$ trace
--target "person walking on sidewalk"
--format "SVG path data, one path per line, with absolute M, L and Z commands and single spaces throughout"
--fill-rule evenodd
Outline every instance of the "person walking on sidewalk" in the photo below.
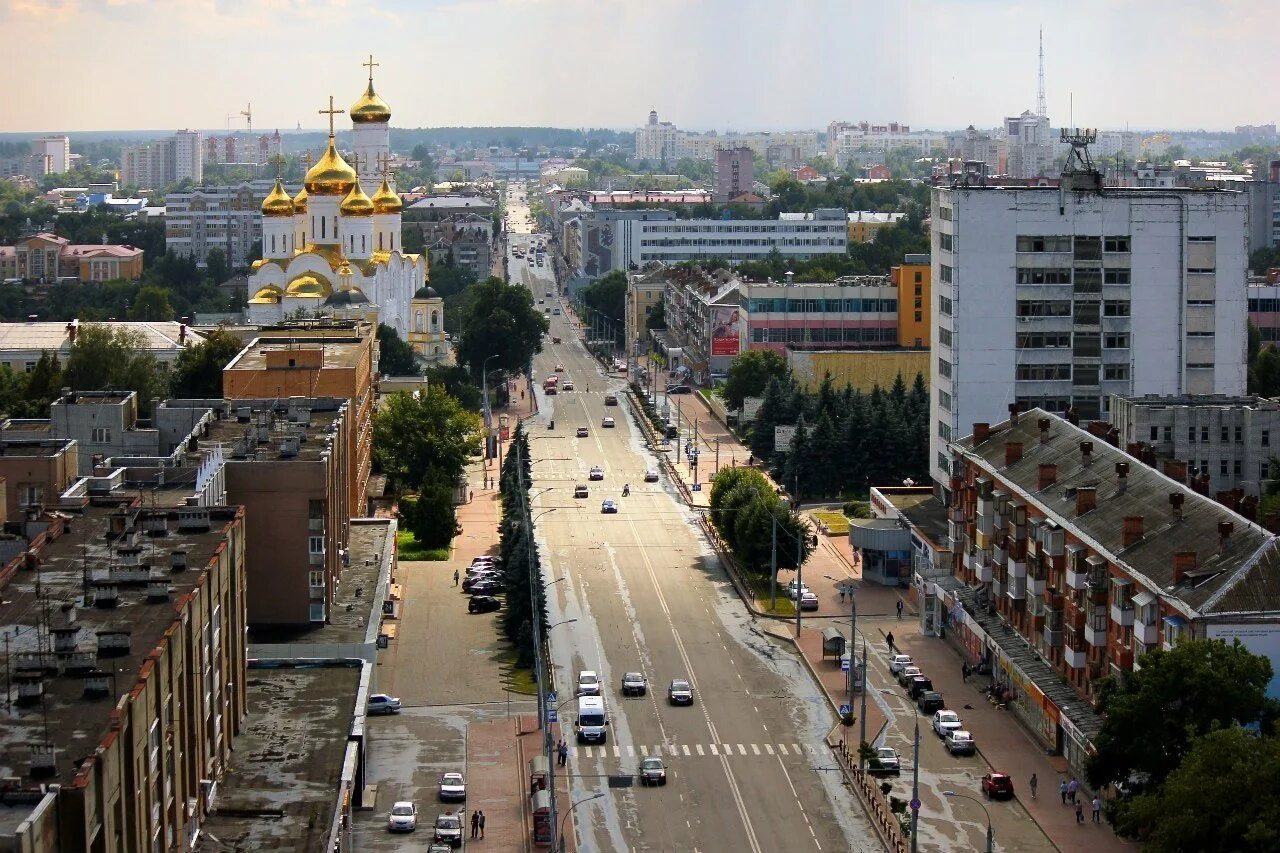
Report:
M 904 609 L 904 605 L 901 599 L 899 599 L 896 604 L 896 615 L 898 619 L 902 618 L 903 611 Z
M 1029 780 L 1029 789 L 1033 800 L 1037 798 L 1038 779 L 1037 774 L 1033 772 Z
M 470 824 L 470 838 L 475 839 L 478 837 L 479 823 L 479 811 L 472 813 Z
M 1077 824 L 1081 824 L 1084 823 L 1083 804 L 1080 800 L 1075 803 L 1075 813 Z
M 455 588 L 459 583 L 459 571 L 455 568 L 453 575 L 453 581 Z
M 1077 797 L 1079 786 L 1078 780 L 1072 775 L 1068 788 L 1068 796 L 1071 803 L 1076 804 L 1077 802 Z
M 567 743 L 562 739 L 559 744 L 558 749 L 558 762 L 560 766 L 566 766 L 567 762 L 568 750 Z
M 895 641 L 894 636 L 892 632 L 888 632 L 886 635 L 886 640 L 889 652 L 894 654 L 895 646 Z
M 480 838 L 483 839 L 485 836 L 485 825 L 486 819 L 482 810 L 478 811 Z
M 1100 824 L 1100 815 L 1102 807 L 1102 804 L 1099 796 L 1095 794 L 1091 804 L 1092 806 L 1092 822 Z
M 1068 788 L 1069 788 L 1067 780 L 1064 778 L 1060 780 L 1059 789 L 1061 800 L 1063 805 L 1067 805 Z

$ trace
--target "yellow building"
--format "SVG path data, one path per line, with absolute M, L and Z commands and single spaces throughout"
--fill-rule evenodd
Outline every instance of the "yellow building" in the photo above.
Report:
M 875 237 L 876 232 L 885 227 L 901 220 L 905 215 L 904 213 L 869 211 L 854 211 L 848 213 L 848 241 L 863 243 L 872 241 Z
M 926 254 L 907 254 L 902 265 L 891 267 L 890 278 L 898 289 L 898 343 L 899 347 L 927 348 L 931 346 L 931 316 L 930 312 L 931 296 L 931 274 L 930 257 Z
M 787 354 L 788 364 L 798 382 L 809 391 L 816 391 L 829 372 L 837 389 L 849 385 L 862 392 L 870 392 L 876 384 L 887 391 L 900 373 L 909 389 L 919 373 L 928 383 L 930 351 L 925 349 L 825 350 L 789 350 Z
M 430 367 L 441 366 L 451 363 L 450 343 L 444 329 L 443 314 L 443 300 L 431 286 L 422 286 L 413 296 L 410 309 L 411 323 L 407 338 L 408 343 L 420 360 Z

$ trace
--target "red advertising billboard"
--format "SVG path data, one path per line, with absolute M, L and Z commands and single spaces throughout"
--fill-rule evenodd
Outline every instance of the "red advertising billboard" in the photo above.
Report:
M 740 351 L 740 336 L 741 312 L 739 306 L 712 306 L 712 318 L 711 356 L 737 356 Z

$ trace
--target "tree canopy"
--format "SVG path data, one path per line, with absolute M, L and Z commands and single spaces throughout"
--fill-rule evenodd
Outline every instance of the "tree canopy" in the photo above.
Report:
M 773 547 L 773 526 L 776 519 L 778 533 L 777 564 L 779 569 L 796 568 L 797 544 L 799 544 L 801 563 L 811 554 L 808 524 L 784 503 L 767 479 L 756 469 L 749 467 L 730 467 L 721 469 L 712 479 L 709 509 L 712 523 L 745 569 L 751 571 L 767 571 L 771 562 Z
M 142 334 L 124 326 L 112 327 L 94 324 L 80 324 L 75 342 L 71 345 L 64 373 L 65 384 L 77 390 L 90 391 L 115 389 L 137 391 L 140 412 L 149 413 L 152 398 L 164 398 L 168 390 L 169 375 L 167 365 L 160 363 L 147 348 Z
M 467 411 L 441 388 L 429 387 L 423 391 L 413 393 L 401 392 L 389 396 L 374 416 L 373 433 L 374 457 L 381 471 L 387 475 L 398 490 L 418 490 L 429 484 L 442 483 L 452 487 L 461 475 L 469 456 L 480 448 L 481 420 L 477 414 Z
M 245 346 L 238 337 L 223 329 L 216 329 L 201 341 L 188 346 L 179 354 L 174 366 L 172 380 L 172 393 L 174 397 L 200 399 L 219 398 L 223 396 L 222 378 L 224 368 Z
M 422 371 L 417 361 L 412 347 L 401 338 L 394 328 L 383 323 L 379 323 L 377 335 L 380 350 L 379 361 L 379 369 L 383 376 L 412 376 L 421 375 Z
M 787 374 L 787 364 L 785 358 L 772 350 L 750 350 L 738 356 L 731 362 L 723 389 L 723 395 L 730 409 L 741 409 L 745 397 L 758 397 L 763 394 L 772 378 L 783 379 Z
M 624 317 L 627 277 L 625 272 L 614 270 L 583 288 L 580 297 L 583 303 L 600 314 L 603 319 L 611 323 L 616 334 L 621 336 L 624 331 L 620 320 Z
M 517 285 L 510 285 L 495 277 L 468 288 L 469 299 L 463 311 L 457 355 L 477 376 L 488 356 L 497 356 L 490 363 L 492 369 L 503 369 L 513 373 L 523 370 L 534 354 L 541 351 L 542 337 L 550 326 L 547 319 L 537 310 L 530 289 Z

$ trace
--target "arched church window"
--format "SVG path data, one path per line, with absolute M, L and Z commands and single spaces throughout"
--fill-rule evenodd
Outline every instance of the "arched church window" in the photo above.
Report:
M 418 310 L 415 314 L 415 332 L 423 332 L 423 312 Z
M 431 323 L 432 331 L 438 331 L 439 327 L 439 316 L 438 312 L 433 310 L 431 314 Z

